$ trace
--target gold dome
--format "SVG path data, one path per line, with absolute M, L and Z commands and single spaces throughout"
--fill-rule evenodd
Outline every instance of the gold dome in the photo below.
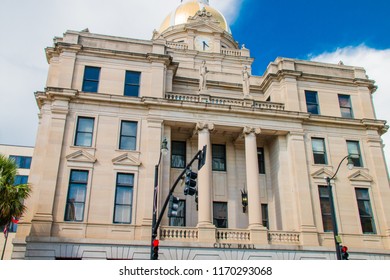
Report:
M 188 18 L 193 16 L 200 10 L 205 8 L 207 12 L 211 13 L 214 18 L 219 21 L 219 26 L 224 30 L 231 33 L 229 26 L 224 16 L 217 10 L 209 6 L 209 0 L 189 0 L 179 5 L 179 6 L 172 12 L 167 16 L 160 27 L 159 32 L 161 33 L 172 26 L 188 23 Z

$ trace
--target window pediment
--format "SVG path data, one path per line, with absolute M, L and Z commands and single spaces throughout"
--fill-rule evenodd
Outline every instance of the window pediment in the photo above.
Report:
M 323 179 L 327 177 L 333 177 L 333 172 L 326 168 L 322 168 L 317 171 L 311 174 L 312 177 L 316 179 Z
M 112 161 L 114 165 L 131 166 L 140 166 L 141 164 L 140 160 L 138 159 L 134 156 L 128 153 L 125 153 L 113 159 L 112 160 Z
M 67 156 L 66 157 L 67 161 L 70 162 L 89 163 L 95 163 L 97 160 L 93 155 L 84 150 L 79 150 L 77 151 L 72 153 Z
M 348 179 L 351 181 L 368 182 L 372 182 L 373 180 L 373 179 L 370 175 L 365 172 L 361 170 L 358 170 L 358 171 L 349 176 Z

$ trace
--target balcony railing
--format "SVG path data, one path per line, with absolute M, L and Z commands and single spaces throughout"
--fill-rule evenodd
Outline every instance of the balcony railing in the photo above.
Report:
M 249 100 L 237 99 L 233 98 L 217 97 L 207 97 L 190 94 L 168 93 L 165 96 L 166 99 L 171 100 L 185 102 L 199 102 L 212 104 L 219 105 L 231 106 L 244 107 L 260 109 L 276 110 L 280 111 L 284 111 L 284 104 L 280 103 Z
M 164 240 L 180 242 L 196 242 L 198 239 L 198 228 L 176 227 L 170 227 L 164 226 L 160 228 L 160 239 Z M 217 243 L 226 243 L 247 244 L 251 243 L 250 231 L 245 229 L 226 229 L 216 228 L 215 238 Z M 300 244 L 300 233 L 296 232 L 274 231 L 268 231 L 268 244 L 277 244 L 296 245 Z

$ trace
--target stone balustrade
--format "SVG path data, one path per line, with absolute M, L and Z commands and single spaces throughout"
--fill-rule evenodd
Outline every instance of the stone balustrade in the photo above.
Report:
M 160 239 L 162 240 L 182 242 L 193 242 L 198 240 L 198 228 L 182 227 L 174 227 L 162 226 L 160 229 Z M 216 243 L 222 243 L 251 244 L 250 231 L 245 229 L 226 229 L 216 228 Z M 272 245 L 278 244 L 293 245 L 297 245 L 301 243 L 300 237 L 300 233 L 296 232 L 276 231 L 268 231 L 268 243 Z
M 250 241 L 250 233 L 248 230 L 232 229 L 217 229 L 216 234 L 216 238 L 217 242 L 226 243 L 226 242 L 237 243 L 249 243 Z
M 270 244 L 299 244 L 300 242 L 300 234 L 296 232 L 287 232 L 273 231 L 269 231 L 268 234 L 268 239 Z
M 165 96 L 165 98 L 169 100 L 184 101 L 195 102 L 199 102 L 199 97 L 198 95 L 182 94 L 171 93 L 167 93 Z
M 173 93 L 167 93 L 165 96 L 166 99 L 171 100 L 179 101 L 196 102 L 200 102 L 214 104 L 219 105 L 232 106 L 245 107 L 259 109 L 263 109 L 283 111 L 285 107 L 283 103 L 278 103 L 262 101 L 247 100 L 234 98 L 218 97 L 210 96 L 212 97 L 206 97 L 200 98 L 200 96 L 191 94 Z
M 198 239 L 198 230 L 197 228 L 177 227 L 161 227 L 160 230 L 160 239 L 162 240 L 166 240 L 185 241 L 193 241 Z
M 221 54 L 231 56 L 242 56 L 242 51 L 238 49 L 228 49 L 222 48 L 221 50 Z
M 173 49 L 184 50 L 188 49 L 188 45 L 185 43 L 168 42 L 166 43 L 166 47 Z

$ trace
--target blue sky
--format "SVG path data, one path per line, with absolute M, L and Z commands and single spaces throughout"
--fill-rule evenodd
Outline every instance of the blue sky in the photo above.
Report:
M 387 106 L 390 102 L 390 16 L 390 1 L 380 0 L 363 1 L 359 0 L 329 0 L 325 1 L 293 0 L 210 0 L 210 5 L 220 10 L 225 16 L 230 24 L 234 38 L 241 44 L 245 44 L 255 59 L 251 74 L 260 75 L 266 70 L 267 65 L 278 57 L 286 57 L 336 63 L 342 60 L 344 64 L 365 67 L 369 76 L 377 82 L 378 90 L 373 97 L 378 119 L 390 120 L 390 111 Z M 48 68 L 44 49 L 53 44 L 52 38 L 60 36 L 67 30 L 82 30 L 88 27 L 92 33 L 104 34 L 141 39 L 151 39 L 153 30 L 158 29 L 166 15 L 180 4 L 180 0 L 149 0 L 145 1 L 127 0 L 36 0 L 2 1 L 0 13 L 0 37 L 3 41 L 0 45 L 0 144 L 34 145 L 38 123 L 38 111 L 33 92 L 44 90 Z M 390 132 L 383 136 L 384 143 L 390 145 Z M 385 146 L 385 154 L 390 161 L 390 147 Z
M 339 48 L 364 44 L 369 47 L 380 49 L 390 48 L 390 1 L 382 0 L 365 1 L 361 0 L 333 0 L 321 1 L 299 0 L 295 1 L 287 0 L 270 1 L 266 0 L 244 0 L 238 17 L 231 25 L 232 32 L 236 40 L 245 44 L 251 50 L 251 54 L 256 58 L 254 65 L 254 73 L 261 75 L 269 63 L 279 56 L 293 58 L 308 59 L 308 55 L 318 55 L 324 52 L 331 52 Z M 218 2 L 216 0 L 210 2 Z

